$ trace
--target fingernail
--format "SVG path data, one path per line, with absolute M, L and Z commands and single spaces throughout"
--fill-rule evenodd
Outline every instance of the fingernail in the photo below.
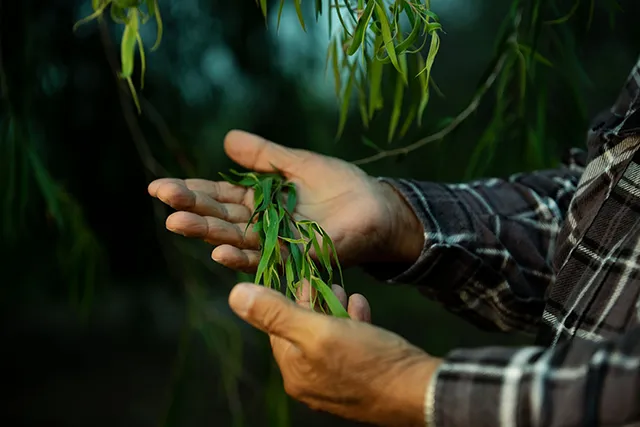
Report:
M 232 290 L 229 297 L 229 303 L 233 311 L 241 317 L 246 317 L 252 305 L 255 298 L 255 285 L 246 283 L 239 283 Z

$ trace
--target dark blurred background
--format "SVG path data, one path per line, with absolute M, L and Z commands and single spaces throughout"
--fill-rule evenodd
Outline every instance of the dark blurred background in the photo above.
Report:
M 254 0 L 160 0 L 165 25 L 164 40 L 156 53 L 147 51 L 148 67 L 140 117 L 133 110 L 129 95 L 118 90 L 109 58 L 117 60 L 121 28 L 110 25 L 103 35 L 95 22 L 72 32 L 73 23 L 90 12 L 89 0 L 2 1 L 0 23 L 3 93 L 0 130 L 0 267 L 1 363 L 0 383 L 4 390 L 0 418 L 1 426 L 350 426 L 355 425 L 308 409 L 286 397 L 265 336 L 244 325 L 229 311 L 226 301 L 231 285 L 246 278 L 211 262 L 207 245 L 171 235 L 163 226 L 169 212 L 146 195 L 147 182 L 159 176 L 217 178 L 217 173 L 233 166 L 223 153 L 222 138 L 232 128 L 251 131 L 278 142 L 351 160 L 375 153 L 361 142 L 362 134 L 384 147 L 388 107 L 368 130 L 362 127 L 355 106 L 342 139 L 335 141 L 339 113 L 330 75 L 323 77 L 328 37 L 326 18 L 315 24 L 309 2 L 306 35 L 301 29 L 290 1 L 285 9 L 278 35 L 272 15 L 267 26 Z M 591 117 L 612 104 L 640 50 L 640 1 L 619 1 L 622 10 L 610 15 L 617 2 L 595 1 L 593 24 L 587 29 L 591 4 L 585 0 L 573 18 L 558 26 L 542 26 L 540 47 L 554 64 L 530 79 L 529 122 L 486 131 L 501 96 L 490 92 L 476 113 L 451 136 L 400 159 L 392 157 L 363 167 L 371 174 L 453 182 L 554 166 L 567 147 L 582 147 Z M 513 4 L 508 0 L 431 0 L 446 30 L 433 75 L 445 97 L 433 95 L 422 128 L 413 128 L 392 146 L 406 145 L 434 131 L 468 104 L 493 57 L 499 27 Z M 456 347 L 493 344 L 516 345 L 530 338 L 482 332 L 425 299 L 415 289 L 379 284 L 355 268 L 345 277 L 348 292 L 362 292 L 371 300 L 374 324 L 395 331 L 436 356 Z M 546 19 L 557 18 L 571 9 L 574 0 L 549 2 L 539 13 Z M 148 48 L 154 42 L 155 26 L 150 22 L 142 33 Z

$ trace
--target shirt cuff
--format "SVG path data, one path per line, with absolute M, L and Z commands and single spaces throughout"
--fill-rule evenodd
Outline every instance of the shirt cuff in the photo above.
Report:
M 431 377 L 426 391 L 425 398 L 424 408 L 425 424 L 426 427 L 436 427 L 435 412 L 435 393 L 437 382 L 437 376 L 440 370 L 440 367 L 438 367 Z
M 417 284 L 424 281 L 427 276 L 431 278 L 430 282 L 436 287 L 441 284 L 464 286 L 478 269 L 478 262 L 462 247 L 452 249 L 455 244 L 455 239 L 446 238 L 446 233 L 441 231 L 441 219 L 449 213 L 446 209 L 442 209 L 438 206 L 440 201 L 451 201 L 452 197 L 451 190 L 444 185 L 435 183 L 416 182 L 412 180 L 381 177 L 378 180 L 389 184 L 403 197 L 422 225 L 424 236 L 424 244 L 420 255 L 414 263 L 378 263 L 361 265 L 365 272 L 377 280 L 393 284 Z M 435 289 L 424 290 L 430 295 Z M 437 281 L 441 278 L 446 280 Z
M 430 408 L 425 407 L 427 427 L 487 427 L 499 425 L 518 426 L 523 421 L 531 418 L 531 409 L 527 402 L 531 399 L 531 366 L 546 350 L 541 347 L 484 347 L 477 349 L 458 349 L 449 353 L 434 375 L 431 385 L 431 396 L 427 392 L 427 399 L 431 399 Z

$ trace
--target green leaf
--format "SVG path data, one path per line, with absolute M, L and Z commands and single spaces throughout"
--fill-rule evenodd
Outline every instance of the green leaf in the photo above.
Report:
M 278 239 L 279 217 L 274 205 L 269 205 L 265 214 L 264 224 L 266 227 L 266 237 L 263 251 L 262 252 L 261 257 L 256 274 L 256 283 L 258 283 L 268 266 L 271 260 L 271 258 L 275 250 L 275 247 L 278 243 Z
M 126 24 L 127 17 L 126 10 L 116 5 L 112 5 L 110 9 L 110 14 L 113 21 L 119 24 Z
M 383 106 L 382 88 L 383 68 L 383 63 L 377 59 L 374 54 L 369 62 L 369 68 L 368 75 L 370 83 L 369 90 L 369 119 L 373 118 L 374 113 Z M 374 53 L 378 50 L 382 43 L 382 39 L 381 36 L 377 36 L 374 45 Z
M 392 142 L 401 114 L 403 101 L 404 89 L 405 80 L 399 75 L 396 82 L 395 92 L 394 99 L 393 107 L 388 133 L 388 143 Z M 406 60 L 404 55 L 400 58 L 404 65 Z M 402 69 L 406 68 L 406 64 Z
M 138 48 L 140 52 L 141 64 L 141 89 L 145 88 L 144 87 L 144 77 L 146 73 L 146 58 L 144 50 L 144 46 L 142 40 L 142 39 L 139 33 L 137 33 L 136 35 L 137 45 L 138 43 Z
M 413 26 L 412 30 L 408 37 L 396 46 L 396 54 L 398 55 L 405 52 L 408 49 L 415 43 L 422 27 L 422 23 L 420 19 L 415 19 L 412 10 L 411 12 L 411 7 L 408 2 L 404 2 L 404 8 L 409 19 Z
M 301 0 L 294 0 L 295 7 L 297 15 L 301 25 L 302 29 L 306 32 L 306 27 L 301 6 Z
M 357 63 L 355 61 L 351 67 L 349 79 L 345 88 L 340 113 L 340 119 L 336 138 L 339 138 L 344 130 L 348 116 L 352 90 L 355 80 Z
M 137 9 L 129 9 L 127 21 L 122 38 L 121 45 L 121 56 L 122 70 L 120 75 L 124 79 L 130 78 L 133 74 L 134 64 L 135 50 L 137 43 L 137 38 L 139 19 Z
M 338 270 L 340 279 L 340 283 L 339 284 L 344 287 L 344 283 L 342 271 L 340 263 L 338 258 L 338 254 L 334 244 L 330 237 L 326 234 L 326 238 L 328 242 L 332 255 L 333 253 L 334 262 Z
M 429 51 L 425 62 L 425 66 L 417 76 L 421 76 L 424 72 L 424 76 L 422 80 L 423 84 L 423 88 L 422 95 L 417 115 L 418 119 L 418 125 L 421 126 L 424 113 L 429 100 L 429 83 L 431 72 L 440 44 L 440 39 L 436 30 L 431 35 L 432 38 Z
M 293 268 L 293 262 L 291 257 L 288 257 L 285 261 L 285 274 L 287 285 L 288 297 L 292 296 L 296 297 L 295 280 L 295 276 Z
M 312 277 L 311 282 L 313 286 L 318 292 L 322 297 L 324 301 L 327 305 L 332 315 L 341 318 L 349 318 L 349 315 L 340 302 L 329 286 L 320 279 L 316 277 Z
M 396 55 L 395 48 L 393 42 L 393 37 L 391 31 L 390 25 L 383 7 L 379 4 L 381 0 L 371 0 L 375 2 L 375 11 L 381 26 L 381 30 L 385 48 L 392 63 L 396 69 L 401 75 L 406 83 L 407 81 L 407 76 L 403 72 L 399 64 L 398 59 Z
M 352 36 L 348 30 L 348 27 L 344 21 L 343 16 L 342 18 L 341 8 L 339 4 L 339 0 L 334 0 L 334 4 L 338 18 L 344 31 L 348 38 Z M 347 10 L 351 11 L 350 10 L 350 7 L 346 1 L 346 0 L 345 1 L 347 4 Z
M 297 203 L 297 194 L 295 186 L 292 184 L 288 187 L 287 202 L 287 211 L 292 215 L 294 211 Z
M 340 98 L 341 88 L 341 76 L 339 64 L 338 59 L 338 46 L 339 42 L 337 37 L 334 42 L 331 46 L 330 50 L 332 58 L 332 65 L 334 77 L 334 81 L 336 94 L 336 97 Z
M 147 0 L 148 8 L 151 16 L 155 16 L 157 28 L 157 33 L 156 40 L 151 50 L 152 52 L 156 50 L 159 46 L 161 42 L 163 34 L 163 24 L 158 4 L 158 0 Z
M 236 180 L 225 174 L 219 171 L 219 175 L 226 181 L 232 184 L 243 187 L 249 187 L 257 183 L 257 179 L 253 176 L 246 176 L 240 180 Z
M 98 4 L 94 2 L 93 7 L 94 5 L 94 13 L 80 20 L 74 25 L 73 30 L 74 31 L 76 31 L 78 27 L 100 17 L 104 11 L 105 9 L 109 4 L 109 2 L 104 2 L 98 5 Z M 98 6 L 97 10 L 96 6 Z
M 379 147 L 372 141 L 368 138 L 364 136 L 362 136 L 362 140 L 363 144 L 379 152 L 383 151 L 384 150 Z
M 351 56 L 351 55 L 355 54 L 364 41 L 367 28 L 373 14 L 375 3 L 376 1 L 370 0 L 367 4 L 363 13 L 360 17 L 356 26 L 352 40 L 346 53 Z
M 267 18 L 267 5 L 268 1 L 266 0 L 260 0 L 260 6 L 262 14 L 265 19 Z
M 400 130 L 400 136 L 401 138 L 405 136 L 409 129 L 416 115 L 417 110 L 417 106 L 416 104 L 412 104 L 409 109 L 409 111 L 405 118 L 404 122 Z
M 285 0 L 281 0 L 280 3 L 278 11 L 277 20 L 277 26 L 276 31 L 278 34 L 279 30 L 281 19 L 282 14 L 285 3 Z

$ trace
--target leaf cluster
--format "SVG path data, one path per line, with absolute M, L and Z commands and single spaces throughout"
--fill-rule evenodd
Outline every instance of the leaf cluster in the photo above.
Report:
M 353 94 L 357 93 L 359 109 L 363 125 L 367 128 L 377 112 L 384 108 L 383 77 L 385 73 L 395 74 L 396 79 L 387 139 L 391 143 L 399 129 L 400 137 L 404 136 L 414 121 L 422 126 L 422 118 L 430 97 L 431 73 L 440 45 L 439 31 L 443 30 L 439 18 L 430 8 L 430 1 L 402 0 L 329 0 L 325 2 L 319 0 L 315 1 L 316 21 L 323 12 L 324 2 L 328 4 L 331 39 L 326 59 L 326 69 L 331 64 L 334 79 L 336 96 L 340 101 L 340 113 L 337 138 L 343 133 L 347 120 Z M 293 0 L 302 29 L 307 30 L 301 7 L 301 0 Z M 255 0 L 266 18 L 268 12 L 266 0 Z M 278 15 L 278 28 L 285 1 L 280 0 Z M 340 25 L 337 31 L 333 31 L 334 10 Z M 408 22 L 408 28 L 404 28 L 403 21 Z M 404 110 L 404 120 L 400 123 Z M 422 57 L 426 49 L 426 58 Z
M 259 237 L 261 255 L 255 278 L 255 283 L 280 290 L 284 285 L 284 291 L 289 298 L 297 298 L 305 280 L 316 291 L 311 300 L 312 306 L 316 305 L 338 317 L 348 317 L 347 313 L 331 289 L 334 275 L 334 264 L 343 285 L 342 272 L 335 247 L 330 237 L 317 222 L 305 219 L 299 220 L 294 217 L 297 198 L 295 185 L 285 180 L 283 176 L 277 173 L 258 174 L 251 172 L 242 173 L 231 170 L 237 179 L 221 173 L 222 178 L 233 184 L 253 189 L 254 195 L 254 211 L 245 231 L 252 225 Z M 318 259 L 319 265 L 313 260 L 312 253 Z
M 102 17 L 108 8 L 112 19 L 117 24 L 125 25 L 121 43 L 121 67 L 120 78 L 126 80 L 131 91 L 137 110 L 141 113 L 141 108 L 132 79 L 134 69 L 136 48 L 139 49 L 141 62 L 140 85 L 142 90 L 144 86 L 144 78 L 146 70 L 146 60 L 143 42 L 139 30 L 149 19 L 154 18 L 157 24 L 157 36 L 155 44 L 150 50 L 154 51 L 158 48 L 162 38 L 163 26 L 157 0 L 92 0 L 93 13 L 79 21 L 74 26 L 75 31 L 79 26 Z

